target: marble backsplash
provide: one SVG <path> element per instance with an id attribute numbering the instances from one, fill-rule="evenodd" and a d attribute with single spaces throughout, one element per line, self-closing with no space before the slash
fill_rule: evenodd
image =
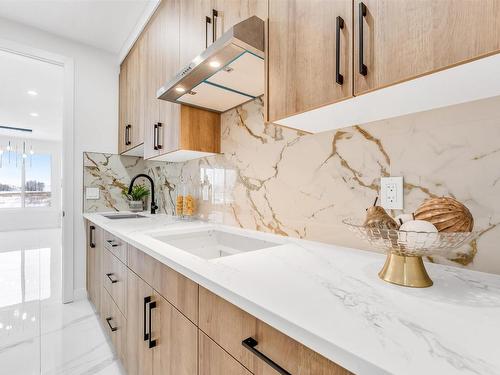
<path id="1" fill-rule="evenodd" d="M 434 261 L 500 274 L 500 168 L 500 97 L 416 114 L 325 133 L 311 135 L 269 124 L 263 124 L 263 102 L 259 99 L 222 114 L 222 155 L 177 164 L 145 161 L 140 158 L 92 153 L 84 153 L 84 186 L 100 187 L 100 200 L 84 202 L 84 209 L 90 212 L 128 209 L 121 192 L 135 174 L 146 171 L 156 181 L 161 211 L 173 215 L 176 194 L 184 186 L 189 186 L 199 194 L 199 215 L 202 219 L 261 231 L 366 249 L 367 245 L 355 237 L 341 222 L 345 217 L 364 218 L 365 210 L 378 194 L 380 176 L 404 176 L 405 211 L 412 212 L 426 197 L 448 195 L 453 196 L 468 206 L 475 218 L 475 228 L 485 231 L 477 240 L 469 244 L 471 256 L 455 260 L 434 259 Z"/>

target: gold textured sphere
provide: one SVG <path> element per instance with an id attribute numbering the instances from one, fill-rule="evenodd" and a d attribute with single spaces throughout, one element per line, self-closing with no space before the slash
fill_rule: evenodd
<path id="1" fill-rule="evenodd" d="M 415 220 L 425 220 L 430 222 L 435 225 L 439 232 L 468 232 L 472 231 L 474 223 L 472 215 L 467 207 L 452 197 L 438 197 L 426 199 L 418 209 L 414 213 Z"/>

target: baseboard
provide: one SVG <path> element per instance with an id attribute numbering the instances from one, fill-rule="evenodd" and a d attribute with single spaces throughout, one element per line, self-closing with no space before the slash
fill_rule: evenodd
<path id="1" fill-rule="evenodd" d="M 87 299 L 88 297 L 87 290 L 84 288 L 74 289 L 74 298 L 75 302 L 76 300 Z"/>

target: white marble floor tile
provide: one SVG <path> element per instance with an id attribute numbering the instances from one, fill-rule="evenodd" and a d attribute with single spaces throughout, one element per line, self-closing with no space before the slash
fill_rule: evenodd
<path id="1" fill-rule="evenodd" d="M 61 303 L 61 231 L 57 230 L 48 230 L 13 232 L 0 232 L 0 374 L 19 375 L 122 375 L 124 372 L 113 353 L 100 325 L 98 318 L 87 299 L 67 304 Z"/>

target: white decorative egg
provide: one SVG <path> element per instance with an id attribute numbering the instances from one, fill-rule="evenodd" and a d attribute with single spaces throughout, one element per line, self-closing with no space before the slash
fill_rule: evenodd
<path id="1" fill-rule="evenodd" d="M 395 219 L 397 223 L 401 225 L 406 222 L 414 220 L 413 214 L 408 214 L 402 213 L 404 214 L 397 215 Z"/>
<path id="2" fill-rule="evenodd" d="M 431 223 L 427 221 L 421 220 L 411 220 L 403 223 L 399 229 L 400 231 L 413 232 L 418 232 L 437 233 L 438 231 L 436 227 Z"/>

